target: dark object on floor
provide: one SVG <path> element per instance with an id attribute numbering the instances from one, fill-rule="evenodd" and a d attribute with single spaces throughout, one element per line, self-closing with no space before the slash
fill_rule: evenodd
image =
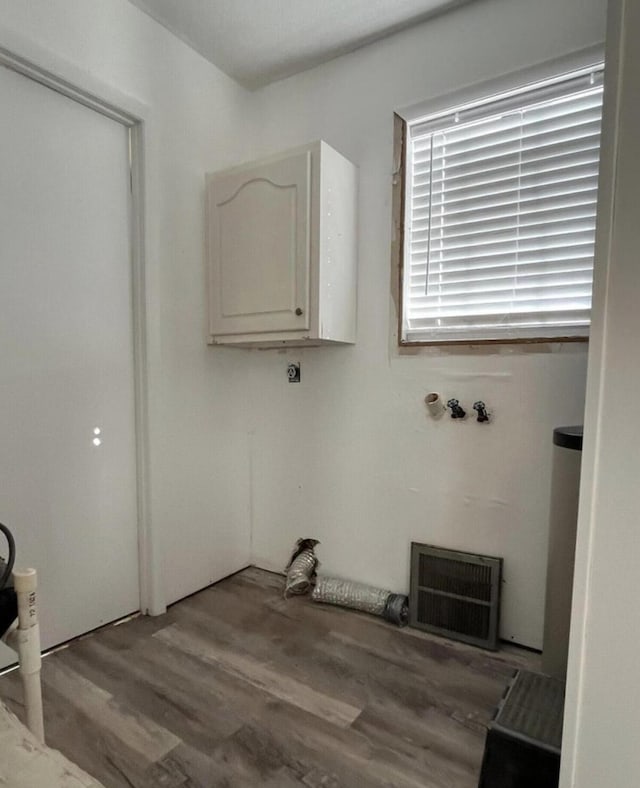
<path id="1" fill-rule="evenodd" d="M 409 626 L 493 650 L 497 650 L 498 646 L 502 559 L 440 548 L 425 544 L 413 542 L 411 550 L 411 567 L 409 609 Z"/>
<path id="2" fill-rule="evenodd" d="M 0 640 L 4 637 L 16 620 L 18 615 L 17 606 L 17 597 L 13 588 L 8 587 L 0 590 Z"/>
<path id="3" fill-rule="evenodd" d="M 0 531 L 4 536 L 6 540 L 8 548 L 8 555 L 6 561 L 0 556 L 0 591 L 8 585 L 11 578 L 15 557 L 15 542 L 11 531 L 4 525 L 0 522 Z"/>
<path id="4" fill-rule="evenodd" d="M 489 416 L 486 410 L 486 406 L 484 402 L 480 401 L 476 401 L 473 405 L 473 409 L 477 412 L 477 421 L 481 423 L 489 421 Z"/>
<path id="5" fill-rule="evenodd" d="M 315 579 L 318 562 L 314 550 L 319 541 L 312 538 L 299 538 L 296 543 L 290 560 L 285 570 L 286 574 L 285 597 L 292 595 L 299 595 L 307 593 L 313 580 Z"/>
<path id="6" fill-rule="evenodd" d="M 12 535 L 9 529 L 0 522 L 0 531 L 5 537 L 8 547 L 8 552 L 6 560 L 0 556 L 0 639 L 5 635 L 17 618 L 17 597 L 13 589 L 12 578 L 12 573 L 15 557 L 15 543 Z"/>
<path id="7" fill-rule="evenodd" d="M 510 684 L 487 733 L 479 788 L 557 788 L 559 777 L 565 682 L 541 674 L 520 670 Z"/>

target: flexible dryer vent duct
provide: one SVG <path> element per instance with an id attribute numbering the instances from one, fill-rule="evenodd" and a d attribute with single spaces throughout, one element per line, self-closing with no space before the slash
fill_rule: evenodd
<path id="1" fill-rule="evenodd" d="M 380 616 L 401 627 L 407 623 L 408 615 L 408 599 L 405 595 L 395 594 L 389 591 L 352 581 L 330 577 L 319 578 L 312 594 L 313 601 L 346 607 Z"/>
<path id="2" fill-rule="evenodd" d="M 285 570 L 286 574 L 285 596 L 306 594 L 316 573 L 318 561 L 314 551 L 315 546 L 319 544 L 318 540 L 310 538 L 301 538 L 297 542 L 288 565 Z"/>

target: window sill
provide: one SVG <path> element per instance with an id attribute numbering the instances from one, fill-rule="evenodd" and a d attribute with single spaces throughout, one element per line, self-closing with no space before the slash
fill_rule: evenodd
<path id="1" fill-rule="evenodd" d="M 549 338 L 502 340 L 472 340 L 426 341 L 398 342 L 397 336 L 392 339 L 390 349 L 391 357 L 398 359 L 416 357 L 472 356 L 493 355 L 504 355 L 508 356 L 521 355 L 571 354 L 582 354 L 588 351 L 588 337 Z"/>
<path id="2" fill-rule="evenodd" d="M 515 338 L 487 339 L 455 339 L 433 340 L 414 340 L 408 341 L 400 340 L 398 344 L 399 348 L 430 347 L 463 346 L 476 347 L 474 346 L 499 345 L 563 344 L 568 343 L 588 343 L 590 337 L 586 336 L 570 336 L 566 337 Z"/>

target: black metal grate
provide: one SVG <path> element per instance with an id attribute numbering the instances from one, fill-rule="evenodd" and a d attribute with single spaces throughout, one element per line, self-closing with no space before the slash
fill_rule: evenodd
<path id="1" fill-rule="evenodd" d="M 500 728 L 515 736 L 522 737 L 533 743 L 543 746 L 560 753 L 561 748 L 565 691 L 565 681 L 521 669 L 513 680 L 492 724 L 493 728 Z"/>
<path id="2" fill-rule="evenodd" d="M 457 595 L 490 602 L 492 591 L 491 580 L 492 568 L 484 564 L 472 564 L 463 560 L 440 557 L 427 553 L 420 553 L 419 560 L 419 586 L 425 587 Z"/>
<path id="3" fill-rule="evenodd" d="M 496 650 L 498 639 L 500 588 L 503 559 L 448 550 L 418 543 L 412 543 L 410 610 L 409 622 L 411 626 Z"/>
<path id="4" fill-rule="evenodd" d="M 420 589 L 418 593 L 418 620 L 422 622 L 428 622 L 435 627 L 484 640 L 488 638 L 490 623 L 490 611 L 488 607 L 476 605 L 471 605 L 465 601 L 446 597 Z"/>

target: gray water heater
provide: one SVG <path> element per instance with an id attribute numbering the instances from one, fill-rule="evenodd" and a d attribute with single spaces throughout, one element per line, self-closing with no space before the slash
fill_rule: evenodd
<path id="1" fill-rule="evenodd" d="M 583 433 L 583 426 L 555 428 L 553 436 L 553 460 L 549 528 L 549 537 L 542 669 L 545 674 L 561 679 L 566 679 L 574 570 Z"/>

